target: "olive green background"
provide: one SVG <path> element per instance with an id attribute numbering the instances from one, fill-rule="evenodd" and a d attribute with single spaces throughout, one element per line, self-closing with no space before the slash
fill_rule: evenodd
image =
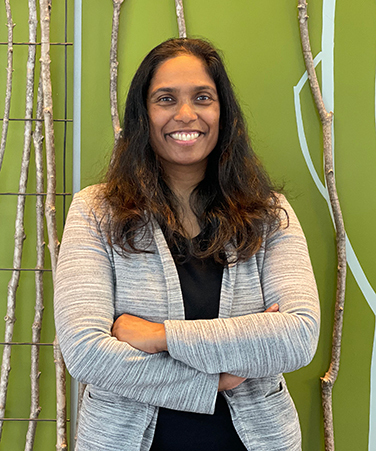
<path id="1" fill-rule="evenodd" d="M 320 379 L 329 366 L 336 277 L 335 234 L 327 205 L 312 181 L 300 149 L 294 112 L 293 89 L 305 71 L 299 35 L 296 0 L 233 0 L 184 0 L 188 36 L 207 38 L 222 51 L 231 78 L 247 119 L 253 145 L 275 182 L 282 185 L 301 222 L 306 236 L 321 298 L 322 322 L 320 342 L 315 358 L 309 366 L 286 376 L 301 419 L 304 451 L 324 450 L 320 387 Z M 348 235 L 364 271 L 375 290 L 376 279 L 374 224 L 376 220 L 375 179 L 376 165 L 375 116 L 376 4 L 370 0 L 358 5 L 349 0 L 337 1 L 335 29 L 335 96 L 334 119 L 337 185 Z M 370 367 L 375 318 L 349 270 L 348 274 L 340 373 L 334 389 L 335 446 L 341 451 L 368 450 Z M 109 104 L 109 55 L 112 13 L 112 1 L 86 0 L 83 4 L 82 154 L 82 187 L 99 181 L 109 158 L 113 141 Z M 163 40 L 178 34 L 173 0 L 125 0 L 122 7 L 119 40 L 119 108 L 121 112 L 132 76 L 145 54 Z M 6 417 L 29 416 L 29 348 L 13 350 L 10 389 Z M 23 123 L 11 123 L 4 166 L 0 174 L 0 191 L 16 191 L 22 146 Z M 323 178 L 321 128 L 308 85 L 301 92 L 303 119 L 310 152 L 318 174 Z M 17 320 L 14 340 L 30 340 L 34 298 L 33 274 L 23 274 L 17 296 Z M 15 208 L 15 199 L 1 197 L 0 267 L 11 267 Z M 52 418 L 55 414 L 54 373 L 50 348 L 41 350 L 42 418 Z M 15 48 L 15 69 L 11 117 L 22 117 L 24 106 L 24 81 L 26 49 Z M 63 51 L 52 47 L 54 114 L 56 118 L 63 116 Z M 322 0 L 312 0 L 309 5 L 311 43 L 314 57 L 321 49 Z M 0 450 L 22 450 L 27 424 L 5 424 Z M 35 250 L 33 200 L 28 200 L 26 209 L 27 239 L 25 243 L 23 267 L 35 266 Z M 27 2 L 14 2 L 15 40 L 27 40 Z M 51 280 L 46 274 L 46 305 L 42 340 L 53 341 Z M 40 423 L 38 427 L 36 450 L 51 450 L 54 445 L 54 423 Z M 63 41 L 63 1 L 54 0 L 52 12 L 52 40 Z M 6 286 L 11 274 L 0 272 L 0 317 L 6 313 Z M 61 125 L 55 127 L 58 158 L 58 189 L 62 189 Z M 68 48 L 69 76 L 69 117 L 72 113 L 72 48 Z M 0 112 L 4 109 L 5 73 L 0 74 Z M 73 40 L 73 1 L 69 1 L 69 41 Z M 67 172 L 71 174 L 71 129 L 69 126 Z M 0 46 L 0 67 L 6 67 L 6 48 Z M 0 26 L 0 41 L 6 41 L 6 27 Z M 58 209 L 60 231 L 63 219 L 61 200 Z M 29 192 L 35 181 L 31 175 Z M 4 7 L 0 17 L 5 22 Z M 320 78 L 320 64 L 317 69 Z"/>

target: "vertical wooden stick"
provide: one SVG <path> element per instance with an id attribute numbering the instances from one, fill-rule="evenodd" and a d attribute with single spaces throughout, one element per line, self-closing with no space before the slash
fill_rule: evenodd
<path id="1" fill-rule="evenodd" d="M 176 12 L 178 24 L 179 33 L 179 37 L 181 38 L 185 38 L 187 37 L 184 13 L 183 0 L 175 0 Z"/>
<path id="2" fill-rule="evenodd" d="M 13 268 L 17 269 L 21 267 L 23 244 L 25 238 L 24 223 L 25 197 L 27 186 L 30 155 L 32 121 L 26 120 L 24 130 L 24 140 L 19 183 L 19 195 L 17 199 L 17 206 L 15 226 L 15 239 L 13 259 Z M 7 312 L 5 319 L 6 323 L 5 330 L 5 342 L 11 342 L 13 337 L 14 325 L 16 319 L 15 315 L 16 303 L 16 294 L 19 282 L 20 272 L 15 270 L 8 285 Z M 0 417 L 4 417 L 9 379 L 11 354 L 11 345 L 5 345 L 3 351 L 0 382 Z M 29 54 L 27 64 L 27 74 L 26 95 L 25 118 L 31 120 L 33 113 L 33 100 L 34 78 L 35 56 L 35 46 L 29 46 Z M 12 32 L 13 26 L 10 9 L 9 2 L 6 2 L 8 21 L 8 73 L 7 86 L 10 75 L 11 67 L 10 62 L 12 51 L 9 51 L 9 42 L 12 38 Z M 8 104 L 6 108 L 9 119 L 10 94 L 9 90 L 7 100 Z M 5 148 L 6 136 L 6 131 L 2 138 L 3 151 Z M 0 437 L 1 437 L 3 426 L 3 421 L 0 421 Z M 36 37 L 36 25 L 35 28 L 35 35 L 34 42 Z"/>
<path id="3" fill-rule="evenodd" d="M 119 118 L 117 98 L 118 76 L 118 64 L 117 58 L 119 25 L 120 21 L 120 12 L 122 4 L 124 0 L 113 0 L 113 9 L 112 28 L 111 37 L 110 60 L 110 106 L 115 145 L 120 136 L 121 130 Z"/>
<path id="4" fill-rule="evenodd" d="M 51 0 L 40 0 L 41 40 L 41 67 L 43 91 L 43 107 L 45 130 L 46 155 L 47 171 L 47 193 L 45 205 L 45 211 L 48 239 L 48 247 L 50 255 L 53 280 L 55 280 L 56 269 L 59 246 L 56 223 L 56 209 L 55 205 L 56 195 L 56 172 L 53 115 L 52 92 L 50 65 L 50 24 Z M 55 336 L 54 345 L 54 356 L 56 375 L 57 419 L 57 439 L 56 450 L 61 451 L 67 449 L 66 424 L 66 394 L 65 367 L 58 342 Z"/>
<path id="5" fill-rule="evenodd" d="M 57 436 L 56 451 L 63 451 L 67 449 L 66 407 L 66 379 L 65 366 L 58 341 L 57 337 L 55 335 L 54 346 L 54 358 L 56 374 L 56 381 L 57 403 Z"/>
<path id="6" fill-rule="evenodd" d="M 31 346 L 31 395 L 30 418 L 34 419 L 38 418 L 41 408 L 39 405 L 39 379 L 40 375 L 39 368 L 39 346 Z M 43 305 L 44 294 L 43 285 L 43 271 L 36 271 L 35 276 L 36 297 L 34 322 L 32 328 L 32 342 L 39 343 L 40 339 L 44 306 Z M 36 172 L 36 193 L 44 193 L 43 148 L 43 137 L 42 135 L 43 123 L 37 120 L 33 136 L 34 141 Z M 37 257 L 36 268 L 44 268 L 44 208 L 42 196 L 36 196 L 36 245 Z M 26 438 L 25 451 L 33 451 L 37 423 L 36 421 L 30 421 L 28 427 Z M 38 89 L 37 102 L 37 110 L 36 115 L 37 119 L 43 119 L 43 102 L 42 81 L 40 76 Z M 35 0 L 30 0 L 34 7 L 36 7 Z"/>
<path id="7" fill-rule="evenodd" d="M 346 271 L 346 237 L 345 228 L 335 183 L 333 158 L 332 149 L 332 127 L 333 113 L 326 111 L 315 71 L 309 38 L 307 18 L 308 20 L 306 0 L 298 0 L 299 21 L 301 38 L 304 58 L 311 89 L 317 109 L 319 113 L 323 128 L 324 165 L 326 182 L 335 223 L 336 233 L 337 255 L 338 262 L 337 271 L 337 285 L 334 324 L 333 328 L 332 349 L 331 361 L 329 369 L 321 380 L 324 423 L 325 451 L 334 451 L 335 447 L 334 442 L 334 434 L 332 404 L 332 389 L 338 375 L 340 360 L 343 318 L 343 313 L 345 297 Z"/>
<path id="8" fill-rule="evenodd" d="M 6 143 L 9 120 L 12 85 L 13 61 L 13 29 L 15 25 L 13 22 L 9 0 L 5 0 L 6 13 L 7 17 L 8 37 L 7 64 L 7 78 L 6 89 L 5 104 L 3 120 L 1 141 L 0 144 L 0 170 L 1 170 L 5 149 Z"/>
<path id="9" fill-rule="evenodd" d="M 45 212 L 47 224 L 47 229 L 49 241 L 48 246 L 51 258 L 51 262 L 53 281 L 55 278 L 56 268 L 59 245 L 57 234 L 56 221 L 56 210 L 55 206 L 56 194 L 56 174 L 55 151 L 53 113 L 52 91 L 50 67 L 50 45 L 49 41 L 50 35 L 50 18 L 51 0 L 40 0 L 40 7 L 41 33 L 41 66 L 43 93 L 43 109 L 45 129 L 46 158 L 47 166 L 47 193 L 45 207 Z"/>

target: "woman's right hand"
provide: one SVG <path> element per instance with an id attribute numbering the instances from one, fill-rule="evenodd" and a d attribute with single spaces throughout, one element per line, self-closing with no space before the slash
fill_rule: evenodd
<path id="1" fill-rule="evenodd" d="M 237 376 L 227 373 L 221 373 L 220 376 L 218 388 L 218 392 L 234 389 L 247 379 L 242 377 Z M 279 305 L 277 304 L 273 304 L 272 306 L 267 309 L 266 309 L 264 313 L 268 312 L 272 313 L 279 312 Z"/>

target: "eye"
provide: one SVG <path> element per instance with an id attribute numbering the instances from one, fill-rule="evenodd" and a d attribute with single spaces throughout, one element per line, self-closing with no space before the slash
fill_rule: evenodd
<path id="1" fill-rule="evenodd" d="M 164 103 L 168 103 L 173 101 L 173 98 L 169 96 L 163 96 L 158 99 L 158 102 Z"/>
<path id="2" fill-rule="evenodd" d="M 206 94 L 203 94 L 199 95 L 196 99 L 199 101 L 210 101 L 211 99 L 212 98 L 208 95 Z"/>

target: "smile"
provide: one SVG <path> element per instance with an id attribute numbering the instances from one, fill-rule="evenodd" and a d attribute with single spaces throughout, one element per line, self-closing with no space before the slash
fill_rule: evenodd
<path id="1" fill-rule="evenodd" d="M 173 133 L 169 134 L 170 137 L 175 140 L 184 141 L 191 141 L 198 138 L 201 134 L 200 132 L 185 133 L 181 132 L 175 132 L 177 133 Z"/>

